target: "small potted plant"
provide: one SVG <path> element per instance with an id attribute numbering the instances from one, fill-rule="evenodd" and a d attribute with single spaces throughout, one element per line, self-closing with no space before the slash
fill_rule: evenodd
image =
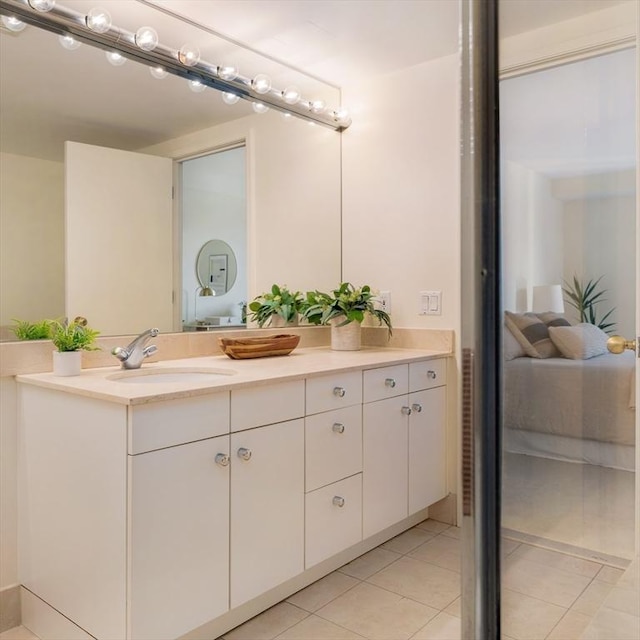
<path id="1" fill-rule="evenodd" d="M 256 322 L 261 329 L 268 321 L 272 327 L 281 327 L 287 325 L 297 325 L 298 321 L 298 314 L 301 312 L 304 301 L 304 297 L 302 293 L 298 291 L 292 292 L 285 286 L 280 286 L 274 283 L 270 292 L 262 294 L 249 303 L 249 319 Z"/>
<path id="2" fill-rule="evenodd" d="M 312 324 L 321 325 L 331 325 L 331 345 L 333 350 L 359 350 L 361 343 L 361 324 L 366 314 L 370 314 L 387 327 L 390 338 L 392 332 L 391 317 L 384 311 L 375 306 L 375 297 L 371 290 L 370 286 L 366 285 L 356 288 L 351 283 L 343 282 L 329 294 L 317 291 L 307 292 L 304 306 L 303 317 Z"/>
<path id="3" fill-rule="evenodd" d="M 29 340 L 40 340 L 49 338 L 49 321 L 43 320 L 36 322 L 24 321 L 26 320 L 13 319 L 15 326 L 10 328 L 18 340 L 26 341 Z"/>
<path id="4" fill-rule="evenodd" d="M 91 351 L 100 349 L 93 345 L 99 332 L 90 328 L 85 318 L 77 317 L 71 322 L 67 320 L 49 320 L 49 336 L 57 350 L 53 352 L 53 371 L 55 375 L 62 376 L 79 375 L 81 370 L 81 350 Z"/>

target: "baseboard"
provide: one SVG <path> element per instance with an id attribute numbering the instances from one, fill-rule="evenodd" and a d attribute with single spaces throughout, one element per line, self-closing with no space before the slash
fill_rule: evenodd
<path id="1" fill-rule="evenodd" d="M 450 493 L 445 498 L 430 506 L 428 512 L 430 518 L 446 524 L 455 525 L 457 524 L 457 511 L 456 494 Z"/>
<path id="2" fill-rule="evenodd" d="M 20 585 L 13 585 L 0 590 L 0 633 L 21 625 L 21 592 Z"/>

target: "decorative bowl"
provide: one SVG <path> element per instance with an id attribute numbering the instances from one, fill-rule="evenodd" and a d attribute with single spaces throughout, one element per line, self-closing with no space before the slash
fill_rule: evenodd
<path id="1" fill-rule="evenodd" d="M 229 338 L 219 337 L 218 339 L 221 349 L 227 356 L 233 359 L 244 359 L 288 355 L 296 348 L 300 340 L 300 335 L 285 334 L 279 335 L 249 338 Z"/>

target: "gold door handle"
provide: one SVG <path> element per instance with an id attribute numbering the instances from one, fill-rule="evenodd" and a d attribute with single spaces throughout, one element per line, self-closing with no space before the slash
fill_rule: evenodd
<path id="1" fill-rule="evenodd" d="M 619 354 L 623 353 L 626 349 L 636 351 L 636 347 L 637 345 L 636 340 L 627 340 L 623 337 L 618 335 L 610 337 L 607 341 L 607 348 L 610 352 L 615 354 Z"/>

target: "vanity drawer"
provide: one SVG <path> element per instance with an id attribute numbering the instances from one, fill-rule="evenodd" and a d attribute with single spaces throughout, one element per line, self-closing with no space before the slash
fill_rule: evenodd
<path id="1" fill-rule="evenodd" d="M 306 382 L 306 414 L 308 415 L 352 405 L 356 405 L 362 403 L 362 375 L 360 371 L 336 373 L 309 378 Z"/>
<path id="2" fill-rule="evenodd" d="M 408 364 L 398 365 L 368 370 L 364 371 L 363 383 L 364 393 L 364 402 L 370 402 L 405 394 L 407 393 L 409 388 L 408 377 Z"/>
<path id="3" fill-rule="evenodd" d="M 312 492 L 306 495 L 305 524 L 305 568 L 308 568 L 357 543 L 362 540 L 362 473 L 345 479 Z"/>
<path id="4" fill-rule="evenodd" d="M 306 464 L 305 491 L 311 491 L 362 471 L 362 412 L 360 404 L 306 417 L 305 422 L 305 444 Z"/>
<path id="5" fill-rule="evenodd" d="M 204 439 L 229 433 L 229 392 L 213 394 L 181 399 L 174 399 L 129 407 L 128 432 L 128 453 L 132 455 Z"/>
<path id="6" fill-rule="evenodd" d="M 446 384 L 446 359 L 441 358 L 421 362 L 411 363 L 409 366 L 409 388 L 410 392 L 442 386 Z"/>
<path id="7" fill-rule="evenodd" d="M 231 390 L 231 431 L 235 432 L 263 425 L 273 424 L 304 416 L 305 395 L 304 390 L 304 379 L 279 383 Z"/>

